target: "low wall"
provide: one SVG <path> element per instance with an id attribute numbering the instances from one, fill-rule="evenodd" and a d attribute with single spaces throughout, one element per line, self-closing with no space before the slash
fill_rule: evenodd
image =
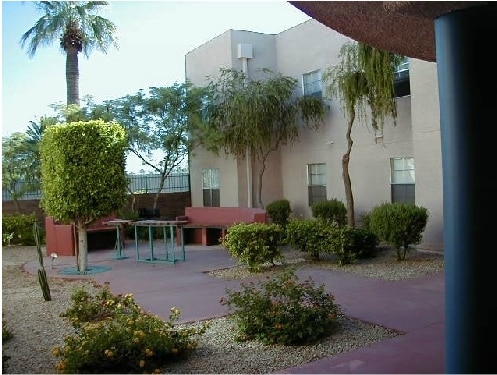
<path id="1" fill-rule="evenodd" d="M 177 193 L 161 193 L 159 196 L 157 206 L 160 210 L 160 217 L 166 220 L 174 220 L 176 216 L 179 216 L 184 214 L 185 207 L 191 206 L 191 196 L 190 192 L 179 192 Z M 45 225 L 45 214 L 39 205 L 39 200 L 19 200 L 20 213 L 27 214 L 35 213 L 37 217 L 39 224 L 44 227 Z M 135 209 L 144 208 L 152 208 L 156 193 L 151 193 L 149 194 L 139 194 L 135 195 Z M 13 201 L 2 201 L 2 214 L 14 214 L 19 212 Z M 130 210 L 132 205 L 132 196 L 131 196 L 123 209 Z"/>

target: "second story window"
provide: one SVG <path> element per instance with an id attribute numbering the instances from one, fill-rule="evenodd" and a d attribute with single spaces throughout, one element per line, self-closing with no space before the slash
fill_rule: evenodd
<path id="1" fill-rule="evenodd" d="M 304 96 L 310 95 L 322 98 L 322 76 L 320 70 L 316 70 L 305 74 L 304 73 L 302 78 L 303 80 L 303 92 Z"/>
<path id="2" fill-rule="evenodd" d="M 394 75 L 394 87 L 395 97 L 401 97 L 405 96 L 410 95 L 410 83 L 409 70 L 410 62 L 408 57 L 404 57 L 403 61 L 401 63 L 397 68 Z"/>

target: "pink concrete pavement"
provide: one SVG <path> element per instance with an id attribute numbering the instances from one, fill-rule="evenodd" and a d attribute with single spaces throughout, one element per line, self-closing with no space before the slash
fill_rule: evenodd
<path id="1" fill-rule="evenodd" d="M 319 360 L 297 367 L 283 370 L 278 373 L 312 373 L 345 374 L 352 373 L 399 374 L 444 373 L 445 352 L 444 307 L 444 273 L 402 281 L 387 281 L 368 278 L 341 272 L 319 269 L 298 270 L 299 278 L 312 277 L 316 284 L 324 284 L 327 290 L 335 296 L 337 302 L 348 316 L 375 323 L 405 333 L 396 337 L 362 348 Z M 228 288 L 234 288 L 240 285 L 240 280 L 226 280 L 209 276 L 207 271 L 234 266 L 236 263 L 223 248 L 216 246 L 186 246 L 186 261 L 180 261 L 173 264 L 155 264 L 136 261 L 135 245 L 129 242 L 123 254 L 129 257 L 125 259 L 114 259 L 114 250 L 91 251 L 88 258 L 89 267 L 96 266 L 110 267 L 109 271 L 82 276 L 60 275 L 60 271 L 76 265 L 75 257 L 57 257 L 53 263 L 49 256 L 44 259 L 45 268 L 49 277 L 92 279 L 98 283 L 109 283 L 112 293 L 132 293 L 137 303 L 145 309 L 164 318 L 169 316 L 170 308 L 174 306 L 181 310 L 181 322 L 188 322 L 221 316 L 227 314 L 227 308 L 218 302 Z M 36 273 L 39 265 L 36 260 L 24 265 L 27 272 Z M 148 247 L 143 243 L 139 245 L 141 259 L 147 253 Z M 159 251 L 162 244 L 158 243 L 156 247 Z"/>

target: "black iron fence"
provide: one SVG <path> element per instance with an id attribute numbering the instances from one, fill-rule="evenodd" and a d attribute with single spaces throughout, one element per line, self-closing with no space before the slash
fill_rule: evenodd
<path id="1" fill-rule="evenodd" d="M 133 194 L 152 193 L 157 193 L 160 185 L 160 175 L 154 174 L 148 174 L 144 175 L 127 175 L 129 182 L 129 189 Z M 171 174 L 165 181 L 164 186 L 160 192 L 165 193 L 186 192 L 190 191 L 190 179 L 188 173 L 183 173 L 179 174 Z M 17 200 L 30 200 L 41 199 L 41 191 L 37 190 L 37 191 L 26 192 Z M 2 191 L 2 201 L 12 201 L 11 193 L 3 188 Z M 27 183 L 20 181 L 16 184 L 15 191 L 21 192 Z"/>

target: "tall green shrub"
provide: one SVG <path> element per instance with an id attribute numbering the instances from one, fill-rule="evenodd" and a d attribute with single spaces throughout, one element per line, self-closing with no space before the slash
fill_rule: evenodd
<path id="1" fill-rule="evenodd" d="M 311 207 L 312 217 L 318 218 L 325 219 L 341 227 L 347 224 L 347 210 L 345 204 L 337 199 L 330 199 L 332 200 L 321 201 L 314 203 Z"/>
<path id="2" fill-rule="evenodd" d="M 77 255 L 77 267 L 80 272 L 87 271 L 87 225 L 93 221 L 116 212 L 125 204 L 128 184 L 125 172 L 127 138 L 124 128 L 116 123 L 107 123 L 99 120 L 86 122 L 75 122 L 48 127 L 45 131 L 40 144 L 42 183 L 42 193 L 41 206 L 47 214 L 64 223 L 73 223 L 76 227 L 78 232 Z"/>
<path id="3" fill-rule="evenodd" d="M 406 254 L 411 245 L 415 245 L 420 243 L 422 239 L 422 234 L 426 227 L 428 219 L 428 212 L 426 208 L 406 203 L 383 203 L 373 208 L 369 215 L 369 228 L 379 239 L 384 241 L 396 249 L 398 261 L 406 258 Z"/>
<path id="4" fill-rule="evenodd" d="M 266 206 L 266 210 L 273 223 L 280 225 L 284 228 L 286 227 L 290 214 L 292 210 L 291 209 L 290 201 L 286 199 L 282 199 L 280 200 L 276 200 L 270 203 Z"/>

